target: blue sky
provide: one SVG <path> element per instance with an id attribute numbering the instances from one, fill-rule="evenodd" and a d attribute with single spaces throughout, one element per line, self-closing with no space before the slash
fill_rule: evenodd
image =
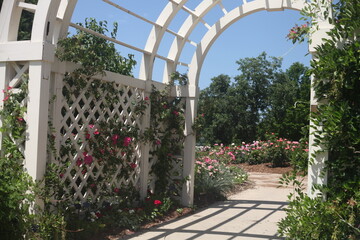
<path id="1" fill-rule="evenodd" d="M 264 51 L 270 56 L 279 57 L 283 57 L 283 68 L 286 69 L 293 63 L 297 61 L 302 63 L 308 66 L 311 58 L 307 53 L 308 48 L 307 43 L 298 44 L 294 45 L 285 38 L 290 28 L 296 23 L 300 23 L 299 19 L 301 16 L 299 12 L 291 10 L 287 10 L 279 12 L 259 12 L 245 17 L 236 22 L 219 37 L 211 48 L 206 58 L 201 72 L 199 84 L 201 90 L 210 84 L 212 78 L 221 74 L 226 74 L 233 77 L 239 74 L 238 67 L 235 61 L 247 57 L 255 57 Z M 110 27 L 115 20 L 119 25 L 118 36 L 118 40 L 135 46 L 140 48 L 144 48 L 148 35 L 151 31 L 152 25 L 136 18 L 100 0 L 79 0 L 72 19 L 73 23 L 84 22 L 85 17 L 92 17 L 98 20 L 107 20 Z M 165 0 L 111 0 L 115 3 L 129 10 L 154 22 L 168 2 Z M 119 46 L 118 49 L 122 55 L 134 54 L 138 64 L 134 71 L 135 77 L 138 77 L 138 73 L 142 55 L 134 50 Z M 166 34 L 159 50 L 160 55 L 167 56 L 169 47 L 174 37 L 170 34 Z M 214 8 L 210 13 L 205 16 L 204 20 L 210 25 L 216 22 L 222 14 L 220 8 Z M 170 26 L 170 30 L 177 31 L 188 15 L 186 12 L 181 12 L 174 20 Z M 199 42 L 207 29 L 204 25 L 199 25 L 190 37 L 192 41 Z M 156 59 L 153 79 L 161 81 L 164 62 Z M 193 52 L 195 47 L 189 44 L 185 49 L 181 57 L 180 61 L 190 63 Z M 242 0 L 223 0 L 223 4 L 228 11 L 241 4 Z M 200 0 L 189 0 L 186 6 L 192 10 L 202 1 Z M 186 73 L 187 69 L 179 66 L 178 71 L 182 73 Z"/>

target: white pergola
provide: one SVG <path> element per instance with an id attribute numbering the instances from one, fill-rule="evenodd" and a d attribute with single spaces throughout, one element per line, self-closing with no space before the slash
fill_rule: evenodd
<path id="1" fill-rule="evenodd" d="M 192 10 L 185 5 L 192 0 L 169 0 L 155 22 L 149 20 L 129 10 L 110 0 L 102 0 L 106 3 L 137 18 L 153 25 L 152 29 L 148 36 L 144 49 L 92 31 L 70 22 L 78 0 L 39 0 L 36 5 L 27 3 L 23 0 L 4 0 L 0 16 L 0 88 L 4 89 L 8 86 L 16 87 L 23 73 L 28 70 L 29 78 L 27 108 L 28 108 L 26 121 L 28 125 L 26 145 L 24 152 L 27 170 L 34 179 L 41 179 L 46 167 L 47 132 L 43 128 L 48 124 L 49 90 L 51 86 L 51 79 L 59 78 L 58 72 L 64 71 L 61 64 L 56 60 L 54 54 L 58 39 L 66 36 L 69 26 L 85 31 L 141 53 L 142 57 L 138 79 L 145 81 L 145 89 L 151 91 L 151 81 L 156 80 L 165 83 L 169 82 L 171 73 L 175 72 L 179 65 L 188 67 L 189 84 L 177 89 L 177 95 L 186 98 L 185 140 L 183 162 L 183 177 L 189 177 L 183 188 L 182 201 L 183 205 L 191 205 L 193 200 L 195 146 L 195 137 L 192 128 L 197 111 L 197 101 L 199 94 L 198 82 L 203 63 L 212 45 L 223 32 L 235 22 L 251 14 L 261 11 L 281 11 L 288 9 L 300 11 L 307 3 L 303 0 L 240 0 L 237 7 L 230 9 L 226 9 L 225 4 L 226 0 L 203 0 Z M 316 158 L 314 162 L 309 168 L 308 195 L 313 196 L 317 194 L 310 190 L 314 184 L 326 184 L 326 178 L 320 175 L 328 155 L 324 153 Z M 22 11 L 28 11 L 34 13 L 34 19 L 30 41 L 17 41 L 19 23 Z M 309 52 L 315 57 L 315 48 L 331 27 L 325 19 L 319 19 L 319 30 L 312 35 L 312 42 L 309 47 Z M 166 56 L 162 56 L 157 52 L 166 32 L 171 34 L 174 38 Z M 216 7 L 221 7 L 223 15 L 211 26 L 204 21 L 206 14 Z M 189 14 L 177 32 L 168 28 L 181 9 Z M 154 63 L 158 57 L 166 62 L 162 79 L 153 79 Z M 181 55 L 186 44 L 192 44 L 195 48 L 191 62 L 185 63 L 179 61 Z M 204 24 L 207 30 L 199 42 L 194 42 L 189 38 L 198 24 Z M 149 146 L 145 146 L 142 155 L 143 160 L 142 167 L 146 167 L 146 163 L 149 156 Z M 313 136 L 311 135 L 309 142 L 309 156 L 317 150 L 313 146 Z M 311 99 L 311 105 L 313 109 L 317 104 L 312 90 Z M 4 99 L 4 94 L 0 92 L 0 98 Z M 145 117 L 145 121 L 150 122 Z"/>

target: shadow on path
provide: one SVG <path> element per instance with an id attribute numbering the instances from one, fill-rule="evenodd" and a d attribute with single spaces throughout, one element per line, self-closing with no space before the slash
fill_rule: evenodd
<path id="1" fill-rule="evenodd" d="M 243 239 L 252 240 L 257 239 L 261 240 L 268 239 L 284 239 L 277 236 L 276 231 L 276 222 L 285 215 L 284 209 L 288 204 L 287 202 L 279 201 L 251 200 L 228 200 L 216 203 L 203 210 L 188 216 L 168 222 L 153 228 L 135 234 L 122 239 L 131 239 L 154 240 L 162 239 L 167 240 L 181 240 L 204 239 L 208 240 L 215 239 L 219 240 L 232 239 L 238 240 Z"/>

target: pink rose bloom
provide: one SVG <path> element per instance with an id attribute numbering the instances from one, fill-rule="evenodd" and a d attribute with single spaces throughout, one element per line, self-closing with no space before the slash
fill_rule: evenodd
<path id="1" fill-rule="evenodd" d="M 76 166 L 81 166 L 82 164 L 82 159 L 78 159 L 76 162 Z"/>
<path id="2" fill-rule="evenodd" d="M 90 165 L 93 161 L 93 157 L 86 152 L 83 153 L 84 159 L 84 163 L 88 165 Z"/>
<path id="3" fill-rule="evenodd" d="M 120 189 L 118 188 L 114 188 L 114 192 L 117 193 L 121 192 L 120 191 Z"/>
<path id="4" fill-rule="evenodd" d="M 155 144 L 158 145 L 162 144 L 161 143 L 161 141 L 160 140 L 156 140 Z"/>
<path id="5" fill-rule="evenodd" d="M 131 138 L 129 137 L 125 137 L 123 140 L 123 144 L 126 148 L 131 142 Z"/>
<path id="6" fill-rule="evenodd" d="M 113 144 L 116 145 L 117 141 L 119 137 L 119 135 L 115 134 L 114 134 L 111 139 L 112 139 Z"/>
<path id="7" fill-rule="evenodd" d="M 94 127 L 94 125 L 92 124 L 90 124 L 88 125 L 90 129 L 93 129 Z"/>
<path id="8" fill-rule="evenodd" d="M 135 169 L 137 166 L 137 164 L 135 163 L 130 163 L 130 167 L 133 169 Z"/>

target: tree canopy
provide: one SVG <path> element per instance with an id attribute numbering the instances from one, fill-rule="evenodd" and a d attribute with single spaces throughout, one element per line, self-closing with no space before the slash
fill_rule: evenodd
<path id="1" fill-rule="evenodd" d="M 238 143 L 244 141 L 251 141 L 264 136 L 266 132 L 275 132 L 284 137 L 295 140 L 299 140 L 302 136 L 302 128 L 308 125 L 310 85 L 310 81 L 308 75 L 306 75 L 307 67 L 300 63 L 295 63 L 284 71 L 281 68 L 282 63 L 281 59 L 269 56 L 263 51 L 259 56 L 237 60 L 238 69 L 241 73 L 232 79 L 227 75 L 223 74 L 213 78 L 209 87 L 201 91 L 199 102 L 199 113 L 204 115 L 204 127 L 199 133 L 199 143 Z"/>

